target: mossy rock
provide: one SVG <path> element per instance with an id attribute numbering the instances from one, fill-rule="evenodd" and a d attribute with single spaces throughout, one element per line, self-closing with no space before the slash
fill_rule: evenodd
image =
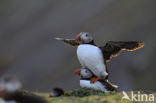
<path id="1" fill-rule="evenodd" d="M 65 94 L 60 97 L 50 98 L 48 98 L 48 94 L 44 93 L 46 94 L 38 94 L 41 96 L 45 97 L 48 102 L 51 103 L 123 103 L 121 102 L 122 94 L 120 93 L 118 93 L 114 91 L 115 92 L 108 93 L 104 93 L 103 91 L 91 89 L 85 88 L 82 88 L 78 89 L 72 90 L 65 92 Z M 125 101 L 127 102 L 122 102 L 125 103 L 131 103 L 129 102 Z"/>
<path id="2" fill-rule="evenodd" d="M 35 93 L 25 90 L 20 90 L 17 92 L 19 92 L 23 95 L 31 95 L 29 96 L 33 95 L 37 95 Z"/>
<path id="3" fill-rule="evenodd" d="M 106 93 L 102 91 L 98 90 L 91 89 L 87 88 L 79 88 L 81 89 L 70 90 L 72 91 L 65 92 L 64 96 L 69 96 L 82 97 L 94 95 L 103 96 L 110 94 L 115 94 L 115 91 L 110 93 Z"/>
<path id="4" fill-rule="evenodd" d="M 23 91 L 20 91 L 24 94 L 34 95 L 34 94 L 45 98 L 48 102 L 49 103 L 136 103 L 131 101 L 126 100 L 122 100 L 123 94 L 118 92 L 116 92 L 104 93 L 103 91 L 91 89 L 85 88 L 82 88 L 78 89 L 72 90 L 65 92 L 65 94 L 59 97 L 49 98 L 49 93 L 35 93 L 21 90 Z M 151 93 L 155 95 L 156 95 L 155 93 L 151 92 L 142 92 L 145 93 Z M 130 92 L 127 92 L 128 95 L 130 95 Z"/>

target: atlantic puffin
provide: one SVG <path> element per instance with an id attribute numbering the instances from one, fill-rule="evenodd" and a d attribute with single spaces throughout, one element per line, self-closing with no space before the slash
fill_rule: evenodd
<path id="1" fill-rule="evenodd" d="M 49 98 L 62 96 L 64 94 L 64 90 L 60 88 L 53 88 L 52 92 L 50 93 L 49 94 Z"/>
<path id="2" fill-rule="evenodd" d="M 90 69 L 97 78 L 92 78 L 92 80 L 90 81 L 94 82 L 102 78 L 107 79 L 108 79 L 108 72 L 107 65 L 106 63 L 113 57 L 118 56 L 121 51 L 123 50 L 130 51 L 134 51 L 143 47 L 145 45 L 142 42 L 138 41 L 109 41 L 103 46 L 97 46 L 94 41 L 93 36 L 92 38 L 88 32 L 81 32 L 74 38 L 76 39 L 70 39 L 58 38 L 54 38 L 61 41 L 63 41 L 68 44 L 72 46 L 78 47 L 77 48 L 77 56 L 81 65 L 82 65 L 82 68 L 86 68 Z"/>
<path id="3" fill-rule="evenodd" d="M 1 78 L 0 83 L 0 98 L 2 98 L 2 103 L 47 103 L 44 99 L 40 97 L 33 94 L 27 94 L 20 91 L 21 85 L 21 84 L 15 77 L 9 76 L 5 76 Z"/>
<path id="4" fill-rule="evenodd" d="M 81 68 L 83 69 L 78 69 L 73 73 L 76 75 L 80 76 L 80 87 L 84 88 L 82 87 L 91 88 L 96 90 L 100 90 L 103 91 L 107 93 L 113 91 L 117 91 L 118 86 L 111 83 L 107 80 L 103 79 L 97 80 L 96 82 L 92 83 L 91 83 L 90 79 L 92 78 L 96 78 L 95 74 L 94 76 L 93 74 L 89 69 Z"/>

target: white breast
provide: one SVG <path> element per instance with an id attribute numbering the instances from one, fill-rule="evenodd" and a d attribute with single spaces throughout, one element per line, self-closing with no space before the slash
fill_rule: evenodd
<path id="1" fill-rule="evenodd" d="M 97 81 L 94 83 L 90 83 L 90 81 L 88 80 L 80 80 L 80 85 L 83 89 L 83 87 L 90 88 L 97 90 L 99 90 L 103 91 L 107 93 L 110 92 L 110 91 L 106 89 L 104 85 L 103 85 L 98 81 Z"/>
<path id="2" fill-rule="evenodd" d="M 77 50 L 77 54 L 80 64 L 81 62 L 82 67 L 90 69 L 97 77 L 105 77 L 109 74 L 106 72 L 106 70 L 104 62 L 103 55 L 100 49 L 100 48 L 97 47 L 92 45 L 86 44 L 82 44 L 84 45 L 80 45 Z"/>

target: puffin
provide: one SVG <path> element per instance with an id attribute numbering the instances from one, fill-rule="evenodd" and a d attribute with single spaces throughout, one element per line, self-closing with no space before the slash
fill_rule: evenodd
<path id="1" fill-rule="evenodd" d="M 50 93 L 49 94 L 49 98 L 56 97 L 58 97 L 64 95 L 64 90 L 60 88 L 53 88 L 52 92 Z"/>
<path id="2" fill-rule="evenodd" d="M 113 84 L 107 80 L 103 79 L 97 80 L 96 82 L 92 83 L 90 81 L 91 78 L 96 78 L 96 77 L 89 69 L 83 68 L 82 69 L 78 69 L 73 73 L 76 75 L 80 76 L 80 87 L 85 88 L 83 87 L 90 88 L 97 90 L 100 90 L 106 93 L 108 93 L 112 91 L 117 91 L 118 86 Z"/>
<path id="3" fill-rule="evenodd" d="M 38 96 L 31 94 L 27 94 L 20 91 L 20 90 L 22 86 L 20 81 L 14 77 L 10 76 L 5 76 L 1 78 L 0 81 L 0 98 L 2 98 L 2 103 L 47 103 L 44 99 L 39 96 Z"/>
<path id="4" fill-rule="evenodd" d="M 104 46 L 100 46 L 96 45 L 94 40 L 92 36 L 87 32 L 82 32 L 77 35 L 76 35 L 75 39 L 70 39 L 58 38 L 54 38 L 57 40 L 62 41 L 72 46 L 77 47 L 77 56 L 80 63 L 83 69 L 84 68 L 88 68 L 91 72 L 92 70 L 93 74 L 98 78 L 91 78 L 91 81 L 94 82 L 101 79 L 108 79 L 109 74 L 108 71 L 107 66 L 107 62 L 109 62 L 112 57 L 115 57 L 119 55 L 121 51 L 125 50 L 128 51 L 134 51 L 143 47 L 144 45 L 144 43 L 140 41 L 108 41 Z"/>

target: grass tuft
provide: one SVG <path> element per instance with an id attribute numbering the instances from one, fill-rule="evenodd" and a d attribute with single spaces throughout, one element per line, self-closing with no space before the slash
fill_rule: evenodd
<path id="1" fill-rule="evenodd" d="M 81 89 L 70 90 L 72 91 L 65 92 L 64 96 L 69 96 L 82 97 L 94 95 L 103 96 L 105 96 L 109 94 L 115 94 L 115 91 L 110 93 L 106 93 L 102 91 L 98 90 L 96 90 L 88 88 L 79 88 Z"/>

